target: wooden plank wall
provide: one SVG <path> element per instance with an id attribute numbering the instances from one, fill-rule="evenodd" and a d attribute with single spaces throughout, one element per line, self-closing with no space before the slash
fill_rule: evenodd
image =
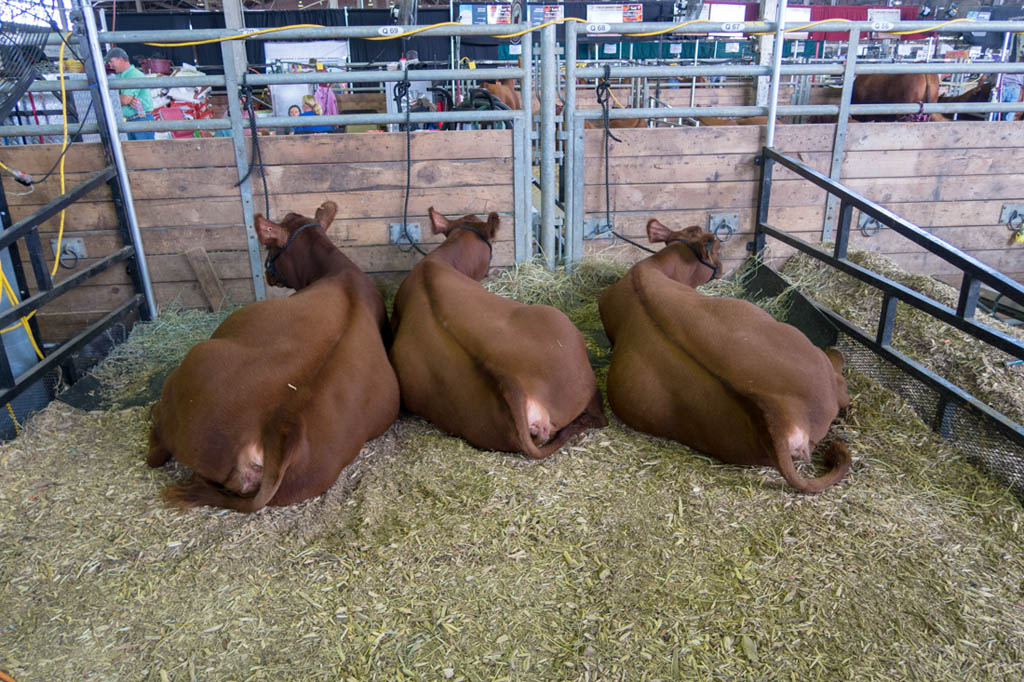
<path id="1" fill-rule="evenodd" d="M 1016 279 L 1024 282 L 1024 246 L 1014 243 L 1010 231 L 998 221 L 1003 203 L 1024 203 L 1024 177 L 1014 160 L 1024 157 L 1024 122 L 964 122 L 932 123 L 853 123 L 848 131 L 848 150 L 842 173 L 845 184 Z M 727 273 L 745 258 L 745 244 L 752 236 L 759 170 L 752 161 L 763 143 L 764 127 L 617 129 L 622 143 L 610 142 L 610 193 L 615 222 L 622 234 L 646 244 L 645 224 L 651 216 L 674 228 L 695 224 L 706 226 L 710 212 L 739 213 L 742 229 L 723 249 Z M 777 166 L 772 190 L 770 222 L 808 241 L 818 242 L 824 214 L 824 192 Z M 954 269 L 889 230 L 869 238 L 854 230 L 850 248 L 881 251 L 912 272 L 948 277 Z M 820 171 L 827 172 L 834 125 L 782 125 L 776 131 L 777 148 Z M 586 131 L 585 217 L 602 219 L 605 204 L 602 130 Z M 605 252 L 630 263 L 646 255 L 635 247 L 602 239 L 585 242 L 586 253 Z M 776 242 L 772 251 L 781 259 L 790 251 Z"/>
<path id="2" fill-rule="evenodd" d="M 225 138 L 125 142 L 123 147 L 157 304 L 202 309 L 207 303 L 185 252 L 200 246 L 205 250 L 232 303 L 250 303 L 254 298 L 231 139 Z M 406 137 L 401 133 L 259 137 L 270 196 L 270 217 L 280 220 L 289 210 L 311 216 L 325 199 L 337 202 L 340 209 L 329 233 L 350 258 L 370 274 L 406 273 L 420 256 L 388 244 L 389 222 L 401 222 L 406 180 Z M 494 265 L 501 266 L 513 263 L 513 168 L 511 131 L 416 131 L 412 136 L 412 184 L 408 212 L 410 222 L 419 222 L 425 242 L 441 241 L 431 234 L 426 214 L 429 205 L 446 214 L 503 213 L 502 229 L 494 246 Z M 45 340 L 61 340 L 131 295 L 131 284 L 123 265 L 45 306 L 38 315 Z M 82 238 L 89 257 L 72 270 L 59 269 L 57 281 L 121 247 L 122 242 L 108 186 L 103 186 L 67 211 L 64 236 Z M 8 177 L 3 180 L 15 221 L 61 194 L 56 174 L 26 195 Z M 50 144 L 3 148 L 4 164 L 40 175 L 54 163 L 60 149 Z M 99 144 L 73 144 L 67 153 L 65 165 L 67 188 L 81 182 L 103 163 Z M 41 226 L 40 235 L 47 250 L 60 222 L 55 217 Z M 255 212 L 265 212 L 262 183 L 253 179 Z"/>

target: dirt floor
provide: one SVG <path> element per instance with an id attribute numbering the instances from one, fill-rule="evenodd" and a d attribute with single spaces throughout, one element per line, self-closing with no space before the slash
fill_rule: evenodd
<path id="1" fill-rule="evenodd" d="M 187 473 L 179 467 L 153 470 L 144 465 L 149 407 L 137 399 L 223 318 L 167 311 L 158 323 L 143 326 L 97 371 L 102 409 L 84 409 L 56 401 L 30 420 L 19 437 L 0 448 L 0 669 L 19 682 L 111 680 L 922 680 L 1020 680 L 1024 659 L 1024 516 L 1020 501 L 992 482 L 931 432 L 898 397 L 854 371 L 847 372 L 853 406 L 838 430 L 854 452 L 854 467 L 842 483 L 818 496 L 797 495 L 773 470 L 725 466 L 676 444 L 629 430 L 615 419 L 543 461 L 476 449 L 415 417 L 403 415 L 387 433 L 369 444 L 329 492 L 304 504 L 247 515 L 207 508 L 181 513 L 162 506 L 161 487 Z M 590 266 L 590 280 L 526 283 L 511 276 L 519 298 L 553 300 L 583 328 L 598 368 L 608 349 L 594 322 L 596 294 L 622 272 L 610 266 Z"/>

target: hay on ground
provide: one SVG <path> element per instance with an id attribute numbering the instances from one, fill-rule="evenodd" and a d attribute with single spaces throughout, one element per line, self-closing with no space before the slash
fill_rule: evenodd
<path id="1" fill-rule="evenodd" d="M 797 495 L 773 470 L 726 466 L 671 442 L 633 432 L 612 417 L 609 428 L 588 433 L 543 462 L 476 449 L 417 418 L 403 415 L 385 435 L 370 443 L 329 492 L 303 504 L 246 515 L 212 508 L 179 513 L 160 504 L 159 489 L 184 471 L 146 468 L 147 407 L 87 412 L 56 402 L 32 419 L 20 437 L 0 447 L 0 665 L 19 682 L 113 680 L 784 680 L 1002 680 L 1019 678 L 1024 654 L 1024 513 L 1015 498 L 983 476 L 918 420 L 901 398 L 850 371 L 851 409 L 841 429 L 856 459 L 846 481 L 818 496 Z M 580 324 L 593 351 L 607 353 L 596 318 L 596 295 L 621 271 L 588 263 L 568 277 L 542 276 L 525 267 L 490 284 L 522 299 L 554 303 Z M 207 324 L 187 314 L 140 326 L 100 374 L 109 385 L 129 386 L 179 358 Z"/>

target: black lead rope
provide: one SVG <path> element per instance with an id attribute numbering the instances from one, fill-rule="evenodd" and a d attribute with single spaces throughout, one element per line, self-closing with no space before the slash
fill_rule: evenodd
<path id="1" fill-rule="evenodd" d="M 665 244 L 676 242 L 686 245 L 691 251 L 699 262 L 712 270 L 712 274 L 708 281 L 714 280 L 718 273 L 718 266 L 708 261 L 692 243 L 682 239 L 668 239 Z M 708 256 L 710 256 L 710 252 L 708 252 Z"/>
<path id="2" fill-rule="evenodd" d="M 609 166 L 609 138 L 621 143 L 620 139 L 611 134 L 609 122 L 610 78 L 610 65 L 604 65 L 604 80 L 597 85 L 597 101 L 602 107 L 604 128 L 604 155 L 605 177 L 604 181 L 606 201 L 606 224 L 614 236 L 642 250 L 652 254 L 657 252 L 616 232 L 612 227 L 612 222 L 610 216 L 610 189 Z"/>
<path id="3" fill-rule="evenodd" d="M 258 166 L 263 188 L 265 203 L 265 215 L 270 215 L 269 193 L 266 180 L 264 165 L 262 161 L 261 149 L 259 145 L 254 106 L 254 98 L 251 86 L 245 84 L 246 77 L 244 74 L 242 89 L 249 120 L 249 124 L 252 141 L 252 149 L 250 156 L 248 169 L 245 175 L 234 185 L 237 187 L 250 177 L 254 168 Z"/>
<path id="4" fill-rule="evenodd" d="M 319 226 L 319 223 L 313 222 L 304 225 L 296 229 L 289 237 L 284 245 L 272 256 L 268 250 L 264 265 L 266 273 L 284 286 L 291 288 L 296 288 L 289 285 L 275 268 L 275 262 L 288 248 L 299 234 L 308 228 Z"/>
<path id="5" fill-rule="evenodd" d="M 453 225 L 451 229 L 461 229 L 473 232 L 480 239 L 488 246 L 489 252 L 489 266 L 493 256 L 493 248 L 491 243 L 486 236 L 485 236 L 478 230 L 470 226 L 464 225 Z"/>
<path id="6" fill-rule="evenodd" d="M 410 119 L 412 102 L 409 96 L 410 84 L 407 69 L 404 69 L 404 79 L 395 84 L 395 101 L 398 107 L 402 106 L 403 100 L 406 100 L 405 115 L 406 150 L 406 181 L 402 221 L 401 233 L 410 246 L 403 247 L 400 238 L 396 244 L 400 251 L 408 252 L 414 249 L 423 256 L 427 254 L 412 239 L 408 232 L 408 208 L 411 189 L 411 128 Z"/>

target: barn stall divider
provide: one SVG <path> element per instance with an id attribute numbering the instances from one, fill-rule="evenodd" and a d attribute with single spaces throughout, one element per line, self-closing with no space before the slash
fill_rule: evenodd
<path id="1" fill-rule="evenodd" d="M 565 129 L 567 252 L 569 261 L 599 250 L 631 263 L 645 256 L 631 243 L 644 238 L 646 220 L 654 216 L 678 229 L 695 222 L 724 240 L 722 255 L 726 272 L 737 269 L 754 250 L 763 262 L 778 267 L 797 250 L 807 252 L 885 291 L 876 339 L 832 311 L 824 310 L 845 333 L 900 370 L 903 387 L 910 376 L 930 398 L 914 402 L 916 410 L 944 437 L 966 443 L 975 460 L 1019 494 L 1024 493 L 1024 427 L 922 364 L 895 350 L 890 343 L 897 298 L 1019 359 L 1024 359 L 1024 344 L 973 320 L 980 283 L 1019 305 L 1024 301 L 1024 264 L 1006 224 L 1007 207 L 1020 203 L 1022 181 L 1011 171 L 1024 143 L 1024 126 L 1020 122 L 850 123 L 851 115 L 1021 111 L 1021 104 L 967 103 L 852 105 L 853 78 L 860 73 L 1022 73 L 1024 64 L 857 64 L 860 31 L 879 28 L 865 21 L 834 27 L 849 33 L 846 64 L 781 64 L 781 51 L 775 51 L 773 65 L 669 66 L 566 66 Z M 577 79 L 689 78 L 707 74 L 719 76 L 772 76 L 767 106 L 671 107 L 612 107 L 607 98 L 577 106 Z M 943 277 L 961 287 L 961 302 L 955 311 L 845 260 L 851 240 L 859 247 L 884 253 L 909 270 Z M 843 85 L 838 104 L 779 105 L 780 75 L 842 75 Z M 607 129 L 614 119 L 705 116 L 767 116 L 763 140 L 760 126 Z M 584 29 L 647 35 L 673 31 L 673 26 L 614 24 Z M 777 125 L 777 116 L 836 116 L 835 125 Z M 902 22 L 888 29 L 897 32 L 962 30 L 923 22 Z M 903 220 L 871 199 L 912 215 L 929 231 Z M 574 54 L 578 25 L 566 26 L 567 53 Z M 985 30 L 1020 30 L 1020 21 L 986 25 Z M 837 245 L 831 258 L 817 246 L 835 240 Z M 764 248 L 765 233 L 779 240 L 767 254 Z M 588 120 L 604 123 L 605 131 L 585 130 Z M 765 30 L 760 23 L 743 25 L 746 34 Z M 860 235 L 850 230 L 856 208 Z M 776 41 L 781 42 L 783 26 L 776 23 Z M 852 189 L 836 184 L 843 177 Z"/>
<path id="2" fill-rule="evenodd" d="M 849 124 L 850 113 L 915 113 L 918 105 L 849 105 L 855 73 L 954 72 L 1022 72 L 1022 64 L 859 65 L 855 57 L 860 31 L 879 28 L 869 23 L 832 22 L 821 29 L 849 31 L 847 64 L 782 64 L 780 50 L 771 65 L 635 66 L 576 67 L 575 59 L 566 60 L 562 84 L 553 26 L 363 27 L 288 28 L 259 36 L 237 29 L 160 32 L 160 41 L 224 40 L 225 76 L 117 80 L 111 88 L 150 86 L 225 86 L 229 92 L 278 83 L 306 82 L 393 83 L 463 79 L 470 73 L 458 68 L 294 74 L 248 74 L 231 39 L 395 38 L 420 32 L 435 35 L 521 35 L 524 64 L 534 64 L 531 31 L 540 30 L 540 122 L 535 134 L 529 106 L 520 111 L 337 115 L 320 118 L 325 125 L 420 124 L 440 121 L 507 122 L 513 130 L 392 133 L 298 138 L 259 137 L 267 198 L 250 165 L 243 113 L 235 97 L 228 96 L 229 119 L 120 124 L 122 131 L 232 130 L 232 140 L 134 142 L 124 145 L 147 252 L 153 260 L 156 303 L 198 307 L 255 301 L 266 295 L 251 220 L 257 211 L 304 210 L 335 194 L 344 195 L 333 236 L 366 271 L 380 275 L 406 272 L 415 261 L 403 204 L 408 190 L 410 215 L 421 215 L 430 204 L 448 213 L 497 211 L 514 217 L 515 228 L 498 243 L 495 265 L 523 262 L 540 254 L 547 267 L 572 266 L 586 253 L 606 249 L 611 229 L 624 236 L 638 237 L 653 210 L 664 220 L 703 223 L 725 238 L 725 271 L 733 270 L 748 256 L 744 238 L 752 235 L 758 184 L 756 165 L 762 146 L 792 154 L 834 179 L 844 178 L 866 196 L 896 203 L 953 243 L 1019 278 L 1021 269 L 1016 254 L 973 227 L 1006 232 L 994 215 L 1000 200 L 1017 200 L 1016 184 L 1001 169 L 1024 143 L 1018 123 Z M 716 93 L 711 106 L 618 108 L 605 112 L 577 97 L 577 78 L 694 78 L 698 76 L 771 77 L 767 106 L 746 106 Z M 776 176 L 772 220 L 814 244 L 832 238 L 838 204 L 822 191 L 808 193 L 788 170 Z M 615 132 L 624 141 L 609 143 L 601 130 L 584 131 L 587 120 L 769 114 L 763 141 L 760 127 L 642 128 Z M 578 32 L 635 34 L 734 31 L 750 34 L 796 30 L 777 21 L 740 24 L 566 24 L 566 54 L 574 55 Z M 126 273 L 110 272 L 67 310 L 39 317 L 56 336 L 65 333 L 60 319 L 94 318 L 125 295 Z M 845 76 L 838 104 L 779 105 L 780 77 L 816 75 Z M 75 212 L 70 230 L 79 230 L 91 256 L 111 250 L 114 220 L 102 191 Z M 926 22 L 902 22 L 890 30 L 1015 30 L 1020 24 L 964 22 L 949 27 Z M 524 101 L 531 101 L 531 66 L 471 71 L 473 78 L 518 78 Z M 1018 111 L 1020 104 L 925 104 L 925 112 Z M 898 263 L 926 272 L 945 262 L 925 253 L 893 251 Z M 835 125 L 774 125 L 778 115 L 838 115 Z M 151 31 L 101 32 L 102 42 L 139 43 L 155 39 Z M 69 154 L 72 172 L 86 174 L 99 163 L 86 146 Z M 560 227 L 556 209 L 558 161 L 564 166 L 565 221 Z M 26 211 L 53 191 L 43 185 L 35 196 L 16 198 L 15 211 Z M 283 129 L 295 125 L 290 117 L 259 117 L 259 128 Z M 540 188 L 539 230 L 532 229 L 531 182 Z M 893 240 L 885 231 L 874 237 L 853 240 L 885 251 Z M 953 176 L 943 166 L 953 146 L 965 167 Z M 564 86 L 563 130 L 559 141 L 554 104 Z M 662 103 L 696 98 L 692 88 L 663 96 Z M 614 247 L 615 256 L 631 262 L 641 255 L 630 247 Z M 769 257 L 776 263 L 794 250 L 782 246 Z M 534 139 L 540 173 L 535 178 L 530 151 Z M 53 91 L 57 84 L 38 82 L 34 88 Z M 955 276 L 954 267 L 930 274 Z M 408 184 L 404 177 L 406 160 L 411 164 Z M 613 210 L 616 222 L 601 218 Z"/>

